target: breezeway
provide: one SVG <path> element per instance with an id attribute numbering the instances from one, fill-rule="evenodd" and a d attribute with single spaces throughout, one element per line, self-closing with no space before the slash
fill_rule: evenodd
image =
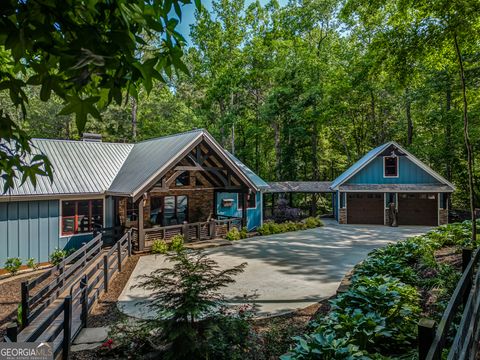
<path id="1" fill-rule="evenodd" d="M 259 316 L 276 315 L 307 306 L 334 295 L 345 274 L 356 264 L 364 259 L 368 253 L 374 249 L 405 238 L 425 233 L 432 228 L 423 226 L 403 226 L 395 228 L 375 225 L 341 225 L 331 220 L 326 220 L 324 227 L 307 230 L 274 235 L 257 237 L 236 241 L 233 245 L 205 250 L 209 257 L 217 261 L 222 268 L 228 268 L 245 262 L 249 263 L 244 272 L 236 277 L 236 282 L 224 289 L 223 293 L 229 302 L 238 304 L 243 303 L 248 299 L 256 304 Z M 134 271 L 118 300 L 118 308 L 127 315 L 138 318 L 151 318 L 155 315 L 148 306 L 151 294 L 143 289 L 131 287 L 138 283 L 138 276 L 149 273 L 158 268 L 172 266 L 163 255 L 148 255 L 140 258 Z"/>

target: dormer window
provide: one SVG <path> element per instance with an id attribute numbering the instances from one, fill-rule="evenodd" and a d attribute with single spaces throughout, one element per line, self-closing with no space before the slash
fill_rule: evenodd
<path id="1" fill-rule="evenodd" d="M 391 156 L 387 157 L 384 157 L 384 177 L 398 177 L 398 157 L 396 156 Z"/>

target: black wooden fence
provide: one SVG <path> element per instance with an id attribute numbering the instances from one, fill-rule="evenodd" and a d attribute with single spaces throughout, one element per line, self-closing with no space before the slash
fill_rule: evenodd
<path id="1" fill-rule="evenodd" d="M 475 359 L 477 349 L 480 338 L 479 318 L 480 300 L 480 273 L 479 269 L 480 251 L 477 249 L 472 257 L 472 250 L 468 249 L 463 249 L 463 274 L 458 284 L 437 327 L 434 321 L 426 319 L 422 319 L 419 324 L 419 360 L 440 360 L 447 345 L 447 338 L 452 329 L 454 317 L 463 309 L 461 323 L 456 331 L 454 340 L 448 354 L 448 360 L 471 360 Z"/>
<path id="2" fill-rule="evenodd" d="M 108 250 L 102 250 L 102 233 L 64 260 L 57 266 L 46 272 L 36 279 L 22 284 L 22 324 L 9 324 L 5 341 L 10 342 L 31 342 L 35 341 L 54 342 L 54 358 L 68 359 L 71 343 L 83 327 L 87 326 L 89 313 L 101 294 L 108 291 L 108 285 L 114 275 L 122 270 L 124 262 L 132 253 L 132 235 L 130 230 Z M 33 294 L 29 292 L 40 284 L 40 289 Z M 54 280 L 48 280 L 53 276 Z M 40 283 L 48 282 L 44 285 Z"/>

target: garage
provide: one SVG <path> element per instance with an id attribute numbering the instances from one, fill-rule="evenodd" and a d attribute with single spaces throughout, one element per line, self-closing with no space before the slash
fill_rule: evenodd
<path id="1" fill-rule="evenodd" d="M 435 193 L 398 193 L 398 225 L 425 225 L 434 226 L 438 225 L 438 195 Z"/>
<path id="2" fill-rule="evenodd" d="M 347 193 L 347 224 L 384 224 L 384 193 Z"/>

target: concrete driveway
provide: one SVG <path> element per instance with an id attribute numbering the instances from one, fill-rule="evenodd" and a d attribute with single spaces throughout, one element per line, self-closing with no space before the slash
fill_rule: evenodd
<path id="1" fill-rule="evenodd" d="M 245 272 L 236 277 L 236 282 L 225 289 L 224 294 L 229 301 L 235 303 L 244 303 L 244 296 L 252 298 L 258 309 L 258 316 L 275 315 L 305 307 L 335 294 L 336 290 L 344 276 L 353 266 L 365 258 L 371 250 L 402 239 L 427 232 L 432 228 L 423 226 L 403 226 L 396 228 L 372 225 L 340 225 L 331 220 L 326 220 L 324 227 L 302 231 L 252 238 L 238 241 L 231 245 L 204 251 L 224 268 L 248 262 Z M 150 294 L 143 289 L 131 288 L 136 282 L 137 275 L 148 274 L 156 268 L 171 266 L 162 255 L 149 255 L 141 257 L 118 301 L 119 309 L 127 315 L 139 318 L 151 318 L 153 314 L 147 305 Z"/>

